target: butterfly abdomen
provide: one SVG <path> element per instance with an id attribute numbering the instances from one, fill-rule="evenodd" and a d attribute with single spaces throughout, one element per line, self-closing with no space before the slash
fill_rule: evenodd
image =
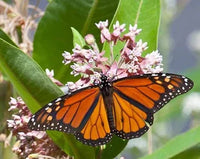
<path id="1" fill-rule="evenodd" d="M 105 97 L 104 98 L 104 103 L 106 107 L 106 110 L 109 123 L 110 129 L 113 130 L 115 126 L 114 124 L 113 111 L 113 105 L 114 103 L 113 102 L 112 95 L 110 95 Z"/>

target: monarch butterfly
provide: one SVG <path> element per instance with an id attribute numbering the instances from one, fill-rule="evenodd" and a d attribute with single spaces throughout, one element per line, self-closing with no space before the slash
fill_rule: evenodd
<path id="1" fill-rule="evenodd" d="M 179 75 L 166 73 L 158 73 L 156 74 L 148 74 L 132 76 L 110 81 L 105 75 L 101 75 L 101 80 L 99 84 L 95 84 L 92 86 L 84 88 L 58 98 L 54 100 L 42 108 L 32 116 L 28 124 L 31 129 L 36 130 L 56 130 L 74 134 L 77 139 L 83 143 L 93 146 L 103 145 L 110 141 L 113 135 L 114 134 L 123 139 L 130 139 L 139 137 L 148 131 L 147 121 L 151 126 L 153 123 L 153 114 L 163 107 L 167 103 L 172 99 L 179 95 L 187 92 L 193 87 L 193 83 L 189 78 Z"/>

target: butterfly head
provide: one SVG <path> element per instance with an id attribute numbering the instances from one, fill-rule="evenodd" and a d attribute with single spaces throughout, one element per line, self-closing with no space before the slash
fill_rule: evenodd
<path id="1" fill-rule="evenodd" d="M 107 76 L 106 75 L 102 74 L 100 78 L 101 82 L 100 82 L 99 86 L 102 90 L 102 88 L 111 87 L 111 82 L 109 81 Z"/>
<path id="2" fill-rule="evenodd" d="M 100 76 L 101 81 L 107 81 L 108 79 L 108 77 L 106 75 L 102 74 L 101 73 L 101 78 Z"/>

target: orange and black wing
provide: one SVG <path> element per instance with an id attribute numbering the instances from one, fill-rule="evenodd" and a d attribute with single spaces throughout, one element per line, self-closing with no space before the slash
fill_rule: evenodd
<path id="1" fill-rule="evenodd" d="M 102 96 L 98 87 L 89 87 L 76 91 L 69 95 L 65 95 L 56 99 L 48 104 L 42 108 L 32 116 L 28 124 L 30 129 L 37 130 L 57 130 L 65 132 L 74 134 L 78 140 L 86 144 L 91 145 L 101 145 L 109 141 L 112 136 L 110 132 L 110 129 L 103 101 Z"/>
<path id="2" fill-rule="evenodd" d="M 148 129 L 146 122 L 148 122 L 151 126 L 153 122 L 153 114 L 161 108 L 172 99 L 179 95 L 184 93 L 190 90 L 193 86 L 193 82 L 189 79 L 185 77 L 180 75 L 159 73 L 157 74 L 145 74 L 141 76 L 134 76 L 117 80 L 113 82 L 113 90 L 114 88 L 113 97 L 114 104 L 113 107 L 113 113 L 115 125 L 115 134 L 122 138 L 127 139 L 138 137 L 145 133 Z"/>
<path id="3" fill-rule="evenodd" d="M 102 95 L 100 95 L 96 106 L 93 112 L 89 118 L 83 129 L 75 134 L 77 139 L 81 141 L 85 144 L 96 146 L 105 144 L 110 141 L 111 137 L 112 139 L 112 134 L 110 128 L 107 115 L 106 110 L 103 99 Z"/>

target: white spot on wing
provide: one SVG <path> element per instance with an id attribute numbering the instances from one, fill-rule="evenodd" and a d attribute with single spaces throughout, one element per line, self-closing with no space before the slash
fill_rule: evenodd
<path id="1" fill-rule="evenodd" d="M 56 102 L 61 101 L 61 98 L 58 98 L 54 101 Z"/>
<path id="2" fill-rule="evenodd" d="M 152 76 L 158 76 L 158 74 L 154 74 L 156 73 L 152 74 Z"/>

